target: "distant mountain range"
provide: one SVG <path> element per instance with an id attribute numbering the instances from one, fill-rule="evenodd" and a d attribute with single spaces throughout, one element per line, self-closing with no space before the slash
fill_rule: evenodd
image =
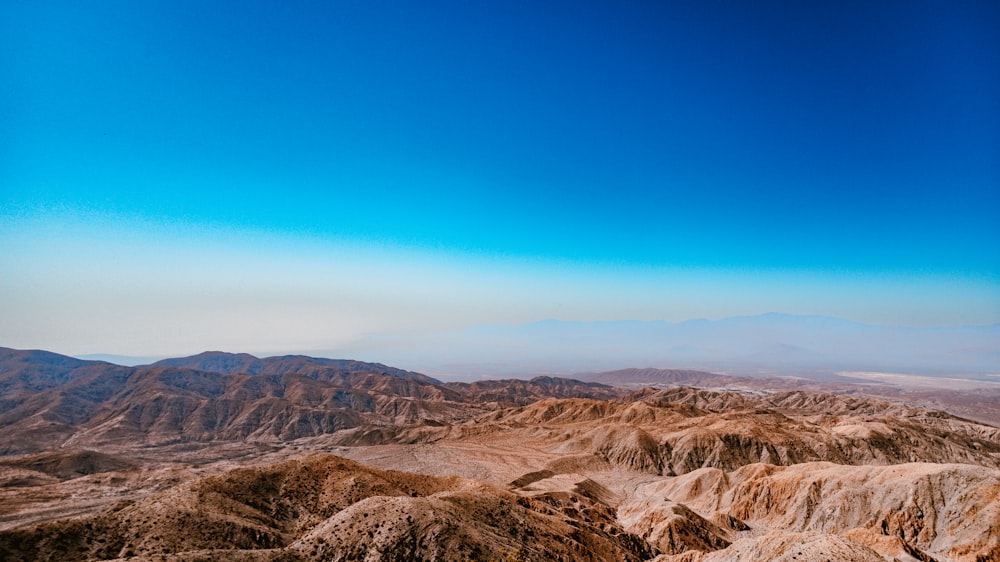
<path id="1" fill-rule="evenodd" d="M 543 398 L 562 397 L 612 398 L 624 393 L 601 384 L 543 377 L 530 380 L 446 383 L 421 374 L 372 363 L 301 356 L 259 358 L 246 354 L 207 352 L 190 357 L 167 359 L 143 367 L 128 367 L 97 361 L 86 361 L 45 351 L 0 349 L 0 455 L 56 448 L 146 444 L 155 445 L 194 441 L 237 440 L 272 442 L 326 434 L 353 427 L 424 422 L 454 421 L 482 412 L 484 407 L 527 404 Z"/>
<path id="2" fill-rule="evenodd" d="M 516 375 L 543 372 L 565 374 L 602 371 L 627 367 L 671 367 L 729 372 L 735 374 L 799 374 L 856 371 L 898 372 L 933 375 L 984 375 L 1000 373 L 1000 325 L 935 328 L 873 326 L 830 317 L 768 314 L 714 320 L 694 320 L 682 322 L 650 321 L 584 322 L 549 320 L 519 325 L 492 325 L 424 335 L 374 335 L 342 352 L 351 356 L 372 357 L 396 364 L 404 364 L 441 377 Z"/>

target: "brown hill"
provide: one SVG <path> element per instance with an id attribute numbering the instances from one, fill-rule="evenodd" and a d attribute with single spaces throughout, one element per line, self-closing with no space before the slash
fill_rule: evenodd
<path id="1" fill-rule="evenodd" d="M 905 403 L 926 408 L 945 410 L 953 414 L 1000 427 L 1000 385 L 995 377 L 955 378 L 898 374 L 872 373 L 850 373 L 840 374 L 808 373 L 793 377 L 755 376 L 734 376 L 692 370 L 647 368 L 641 369 L 632 368 L 606 372 L 576 375 L 580 379 L 628 389 L 655 388 L 668 388 L 684 386 L 717 391 L 735 390 L 748 394 L 759 395 L 795 391 L 841 395 L 855 395 L 890 400 L 895 404 Z"/>
<path id="2" fill-rule="evenodd" d="M 130 368 L 99 362 L 86 362 L 47 353 L 4 350 L 0 355 L 0 428 L 0 453 L 11 454 L 41 451 L 69 444 L 76 446 L 159 444 L 174 442 L 246 439 L 273 441 L 326 433 L 367 423 L 403 423 L 419 419 L 452 418 L 465 412 L 460 395 L 425 376 L 359 362 L 311 361 L 300 358 L 274 358 L 264 366 L 282 374 L 228 374 L 173 367 Z M 299 366 L 302 372 L 291 371 L 293 366 Z"/>
<path id="3" fill-rule="evenodd" d="M 79 560 L 138 556 L 148 559 L 246 560 L 248 551 L 258 551 L 261 560 L 479 560 L 513 554 L 539 560 L 643 560 L 654 555 L 644 542 L 613 527 L 613 512 L 582 497 L 529 499 L 474 481 L 375 470 L 331 455 L 318 455 L 299 460 L 256 468 L 239 469 L 179 486 L 130 505 L 124 505 L 92 517 L 0 532 L 0 553 L 5 560 Z"/>
<path id="4" fill-rule="evenodd" d="M 17 350 L 0 347 L 0 416 L 16 407 L 33 394 L 68 383 L 82 368 L 93 365 L 110 366 L 106 363 L 81 360 L 40 350 Z"/>
<path id="5" fill-rule="evenodd" d="M 187 358 L 164 360 L 150 367 L 130 368 L 99 362 L 81 361 L 48 353 L 5 350 L 0 354 L 0 428 L 0 454 L 23 454 L 61 447 L 126 447 L 196 441 L 246 440 L 280 442 L 364 426 L 390 426 L 418 422 L 446 423 L 465 419 L 501 405 L 526 404 L 543 397 L 560 396 L 616 397 L 622 393 L 604 385 L 544 377 L 529 381 L 445 385 L 430 377 L 378 364 L 292 356 L 266 358 L 211 352 Z"/>
<path id="6" fill-rule="evenodd" d="M 959 462 L 1000 468 L 1000 433 L 997 429 L 924 409 L 893 409 L 877 401 L 796 394 L 756 397 L 691 389 L 676 389 L 640 393 L 615 402 L 580 399 L 546 400 L 474 422 L 480 435 L 522 433 L 524 442 L 553 452 L 592 453 L 620 467 L 657 474 L 681 474 L 709 466 L 731 471 L 747 464 L 764 462 L 782 466 L 822 460 L 851 465 L 882 465 L 912 462 Z M 828 402 L 840 405 L 833 409 Z"/>
<path id="7" fill-rule="evenodd" d="M 944 555 L 951 559 L 983 561 L 1000 559 L 1000 471 L 967 465 L 918 463 L 892 466 L 846 466 L 829 463 L 809 463 L 787 467 L 753 464 L 728 473 L 714 468 L 701 469 L 671 480 L 658 483 L 643 492 L 648 496 L 670 498 L 703 514 L 720 514 L 740 520 L 752 526 L 796 532 L 841 534 L 872 545 L 894 544 L 914 558 Z M 633 505 L 622 509 L 646 511 L 642 505 Z M 703 560 L 728 560 L 735 558 L 707 558 Z M 748 545 L 734 550 L 752 550 Z"/>
<path id="8" fill-rule="evenodd" d="M 300 374 L 272 375 L 229 375 L 173 368 L 134 369 L 113 394 L 101 391 L 102 402 L 87 403 L 90 409 L 79 411 L 75 426 L 64 440 L 77 446 L 135 443 L 160 444 L 180 441 L 259 440 L 272 442 L 328 433 L 368 423 L 406 423 L 421 419 L 451 419 L 464 413 L 465 407 L 449 398 L 457 398 L 452 391 L 433 385 L 371 373 L 353 373 L 331 381 L 319 380 Z M 74 398 L 112 383 L 99 375 L 81 382 L 78 392 L 63 392 L 63 396 Z M 47 406 L 22 419 L 40 418 L 50 420 L 61 411 Z"/>
<path id="9" fill-rule="evenodd" d="M 245 353 L 234 354 L 220 351 L 207 351 L 196 355 L 185 357 L 164 359 L 146 366 L 149 367 L 168 367 L 183 368 L 225 374 L 243 373 L 248 374 L 262 374 L 265 369 L 265 362 L 252 355 Z"/>
<path id="10" fill-rule="evenodd" d="M 369 363 L 353 360 L 317 358 L 300 355 L 291 355 L 260 358 L 245 353 L 235 354 L 218 351 L 208 351 L 194 356 L 166 359 L 153 363 L 147 367 L 172 367 L 197 370 L 225 374 L 257 374 L 280 375 L 296 373 L 324 380 L 348 377 L 353 374 L 373 374 L 390 375 L 402 379 L 411 379 L 426 383 L 441 384 L 438 380 L 422 374 L 386 366 L 378 363 Z"/>
<path id="11" fill-rule="evenodd" d="M 453 382 L 445 383 L 446 387 L 453 389 L 462 394 L 467 401 L 474 403 L 490 403 L 503 406 L 526 405 L 542 399 L 551 398 L 587 398 L 609 400 L 623 396 L 626 392 L 603 384 L 583 382 L 571 379 L 546 376 L 541 376 L 528 380 L 512 379 L 479 381 L 472 383 Z"/>

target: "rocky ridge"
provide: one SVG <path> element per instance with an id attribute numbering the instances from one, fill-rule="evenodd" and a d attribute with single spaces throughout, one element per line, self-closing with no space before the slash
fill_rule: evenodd
<path id="1" fill-rule="evenodd" d="M 133 368 L 92 361 L 82 361 L 45 352 L 0 349 L 0 449 L 1 454 L 24 454 L 62 447 L 160 446 L 174 443 L 246 440 L 275 443 L 363 426 L 386 426 L 420 422 L 455 422 L 496 407 L 530 403 L 542 396 L 587 396 L 607 398 L 623 393 L 605 385 L 545 377 L 529 381 L 498 383 L 449 386 L 430 377 L 377 364 L 292 356 L 257 359 L 252 356 L 209 353 Z"/>

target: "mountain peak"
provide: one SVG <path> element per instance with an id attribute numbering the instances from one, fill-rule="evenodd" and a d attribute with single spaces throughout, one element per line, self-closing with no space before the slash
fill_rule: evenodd
<path id="1" fill-rule="evenodd" d="M 245 353 L 236 354 L 220 351 L 206 351 L 198 354 L 186 357 L 164 359 L 151 364 L 150 367 L 180 367 L 227 374 L 239 373 L 258 374 L 264 372 L 264 364 L 262 360 L 252 355 Z"/>

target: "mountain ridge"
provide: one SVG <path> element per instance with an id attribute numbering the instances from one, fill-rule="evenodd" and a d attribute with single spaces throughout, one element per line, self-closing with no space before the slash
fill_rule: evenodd
<path id="1" fill-rule="evenodd" d="M 131 367 L 75 359 L 50 353 L 23 352 L 5 349 L 0 357 L 0 425 L 7 430 L 0 440 L 0 453 L 33 453 L 57 446 L 82 446 L 134 442 L 159 445 L 175 442 L 244 439 L 276 441 L 319 435 L 363 425 L 455 420 L 481 412 L 485 403 L 515 405 L 551 396 L 597 396 L 610 399 L 623 393 L 605 385 L 553 378 L 495 383 L 466 384 L 444 383 L 432 377 L 379 364 L 291 355 L 259 359 L 250 355 L 212 352 L 157 362 L 149 366 Z"/>

